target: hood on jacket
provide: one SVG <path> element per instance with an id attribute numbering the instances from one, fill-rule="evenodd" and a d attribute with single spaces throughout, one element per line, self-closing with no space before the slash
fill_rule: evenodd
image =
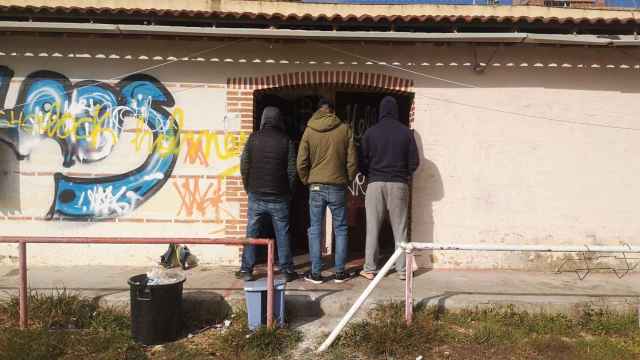
<path id="1" fill-rule="evenodd" d="M 399 119 L 399 113 L 397 101 L 392 96 L 387 96 L 383 98 L 380 104 L 379 113 L 379 121 L 391 119 L 398 121 Z"/>
<path id="2" fill-rule="evenodd" d="M 260 129 L 270 128 L 274 128 L 285 132 L 285 127 L 280 115 L 280 112 L 278 108 L 271 106 L 269 106 L 264 109 L 262 114 L 261 121 Z"/>
<path id="3" fill-rule="evenodd" d="M 307 126 L 316 131 L 321 132 L 327 132 L 332 130 L 340 126 L 341 122 L 339 118 L 335 114 L 321 110 L 317 110 L 313 115 L 309 121 Z"/>

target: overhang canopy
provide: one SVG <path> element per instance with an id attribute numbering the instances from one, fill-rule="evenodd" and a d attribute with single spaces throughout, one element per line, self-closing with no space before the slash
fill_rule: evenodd
<path id="1" fill-rule="evenodd" d="M 640 46 L 640 40 L 637 36 L 629 35 L 584 35 L 517 33 L 429 33 L 377 31 L 333 31 L 311 30 L 233 28 L 217 28 L 147 25 L 40 22 L 0 21 L 0 31 L 21 33 L 25 32 L 74 33 L 120 35 L 124 36 L 133 35 L 238 38 L 273 39 L 307 40 L 344 41 L 399 42 L 450 42 L 485 43 L 518 43 L 595 46 Z"/>
<path id="2" fill-rule="evenodd" d="M 192 28 L 238 28 L 337 31 L 361 31 L 433 33 L 517 33 L 603 35 L 636 35 L 640 27 L 640 19 L 631 11 L 617 11 L 546 8 L 533 6 L 499 6 L 469 7 L 444 5 L 437 7 L 416 7 L 400 5 L 381 7 L 360 5 L 355 8 L 337 8 L 342 5 L 324 6 L 320 8 L 327 11 L 342 11 L 330 14 L 319 13 L 316 5 L 288 2 L 230 1 L 228 10 L 194 10 L 160 9 L 41 6 L 0 6 L 0 21 L 55 23 L 82 23 L 124 25 L 153 25 Z M 349 10 L 358 11 L 357 15 L 344 12 Z M 266 12 L 251 12 L 246 9 Z M 286 14 L 278 11 L 291 11 Z"/>

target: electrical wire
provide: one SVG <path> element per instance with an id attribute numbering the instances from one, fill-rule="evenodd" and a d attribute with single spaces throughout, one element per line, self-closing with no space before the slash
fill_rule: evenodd
<path id="1" fill-rule="evenodd" d="M 477 105 L 438 97 L 421 94 L 420 96 L 435 101 L 461 106 L 482 110 L 501 113 L 518 117 L 522 117 L 532 119 L 543 120 L 557 123 L 575 125 L 604 128 L 629 131 L 640 132 L 640 128 L 612 125 L 600 123 L 560 119 L 538 115 L 522 113 L 515 111 L 505 110 L 488 106 Z M 391 68 L 434 80 L 469 88 L 480 88 L 479 86 L 471 84 L 455 81 L 432 75 L 416 71 L 399 66 L 390 64 L 345 50 L 324 44 L 317 45 L 333 50 L 342 54 L 347 55 L 374 63 L 381 66 Z"/>
<path id="2" fill-rule="evenodd" d="M 326 44 L 318 43 L 319 46 L 327 48 L 343 54 L 347 55 L 371 62 L 380 65 L 389 67 L 416 75 L 447 83 L 463 87 L 472 88 L 478 88 L 478 86 L 472 84 L 464 83 L 447 79 L 420 72 L 384 62 L 363 56 L 350 52 L 336 48 Z"/>
<path id="3" fill-rule="evenodd" d="M 151 66 L 139 69 L 119 75 L 113 77 L 105 80 L 101 80 L 75 88 L 71 90 L 64 92 L 65 95 L 69 95 L 79 88 L 94 86 L 106 83 L 124 78 L 128 76 L 157 69 L 171 64 L 182 60 L 181 59 L 194 57 L 197 56 L 214 51 L 233 45 L 245 40 L 246 39 L 238 39 L 233 41 L 226 43 L 210 48 L 205 49 L 192 53 L 180 57 L 175 59 Z M 16 108 L 23 107 L 29 103 L 27 102 L 21 104 L 17 104 L 13 106 L 14 110 Z"/>

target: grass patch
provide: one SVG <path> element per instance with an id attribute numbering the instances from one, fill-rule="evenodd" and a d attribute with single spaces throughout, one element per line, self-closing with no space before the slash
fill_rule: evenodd
<path id="1" fill-rule="evenodd" d="M 81 297 L 64 289 L 60 289 L 50 293 L 43 293 L 31 292 L 28 297 L 30 326 L 52 330 L 61 330 L 65 329 L 72 330 L 84 329 L 125 330 L 129 328 L 129 320 L 127 314 L 122 311 L 110 308 L 99 308 L 97 301 Z M 19 319 L 19 301 L 17 297 L 12 297 L 8 302 L 2 305 L 0 309 L 10 321 L 10 325 L 17 326 Z"/>
<path id="2" fill-rule="evenodd" d="M 210 343 L 211 348 L 215 349 L 215 355 L 221 359 L 243 359 L 252 360 L 269 359 L 286 358 L 286 354 L 290 353 L 298 343 L 302 341 L 302 333 L 298 331 L 285 328 L 280 328 L 270 329 L 263 327 L 254 332 L 249 331 L 247 324 L 247 317 L 246 310 L 241 309 L 233 315 L 231 322 L 231 326 L 219 335 L 212 338 Z"/>
<path id="3" fill-rule="evenodd" d="M 564 360 L 627 359 L 640 359 L 640 332 L 636 313 L 620 313 L 587 307 L 572 315 L 537 313 L 517 311 L 512 307 L 479 309 L 439 313 L 433 308 L 417 306 L 414 312 L 414 322 L 409 326 L 405 325 L 403 303 L 388 303 L 376 307 L 366 320 L 352 323 L 329 351 L 321 357 L 325 360 L 353 360 L 376 359 L 413 360 L 421 356 L 425 359 L 556 359 Z M 199 334 L 157 347 L 144 347 L 134 343 L 130 336 L 130 323 L 128 315 L 121 310 L 101 307 L 95 301 L 61 290 L 51 294 L 29 294 L 31 328 L 24 330 L 17 329 L 18 303 L 16 298 L 0 304 L 0 358 L 23 360 L 56 359 L 177 359 L 266 360 L 291 358 L 292 350 L 302 341 L 302 334 L 297 330 L 261 328 L 254 332 L 248 329 L 246 310 L 240 309 L 230 315 L 231 324 L 225 328 L 213 327 Z M 216 313 L 204 313 L 199 309 L 184 314 L 200 314 L 209 323 L 221 315 Z M 187 323 L 200 325 L 197 319 L 185 319 Z M 317 354 L 310 354 L 309 358 L 318 359 Z"/>
<path id="4" fill-rule="evenodd" d="M 593 334 L 602 335 L 626 335 L 632 333 L 637 333 L 639 328 L 638 323 L 637 313 L 628 312 L 624 313 L 613 312 L 605 309 L 597 309 L 590 307 L 586 307 L 582 311 L 577 323 L 582 330 L 587 331 Z"/>
<path id="5" fill-rule="evenodd" d="M 527 341 L 526 346 L 532 350 L 532 352 L 543 358 L 554 359 L 571 359 L 576 353 L 577 346 L 573 341 L 557 336 L 535 336 Z"/>
<path id="6" fill-rule="evenodd" d="M 632 351 L 628 342 L 620 339 L 605 337 L 598 337 L 587 340 L 583 338 L 577 342 L 577 353 L 575 359 L 592 360 L 609 359 L 624 360 L 639 359 L 640 353 Z"/>
<path id="7" fill-rule="evenodd" d="M 637 315 L 633 313 L 619 313 L 587 307 L 574 316 L 559 314 L 535 313 L 517 311 L 512 307 L 468 310 L 439 314 L 432 308 L 417 307 L 414 311 L 414 321 L 411 326 L 405 325 L 403 303 L 388 303 L 376 307 L 365 320 L 351 324 L 328 353 L 324 355 L 324 359 L 415 359 L 420 356 L 436 359 L 576 359 L 640 359 L 640 332 Z"/>
<path id="8" fill-rule="evenodd" d="M 198 360 L 203 359 L 235 359 L 262 360 L 286 358 L 288 353 L 303 339 L 300 332 L 287 329 L 270 329 L 262 328 L 252 333 L 247 326 L 247 314 L 243 309 L 232 315 L 231 326 L 225 329 L 213 328 L 195 336 L 159 346 L 147 347 L 134 343 L 130 335 L 130 321 L 127 313 L 119 309 L 100 307 L 97 302 L 63 290 L 52 293 L 31 293 L 29 297 L 30 329 L 22 330 L 17 327 L 18 319 L 18 300 L 14 297 L 0 304 L 0 359 L 32 360 L 49 359 L 157 359 L 161 360 L 178 359 Z M 186 318 L 184 323 L 201 325 L 198 321 L 203 320 Z M 215 317 L 221 314 L 207 314 L 207 325 Z M 197 308 L 195 314 L 202 314 L 202 309 Z M 185 311 L 185 315 L 194 314 Z"/>
<path id="9" fill-rule="evenodd" d="M 342 348 L 350 350 L 340 354 L 346 358 L 350 357 L 349 353 L 374 359 L 381 358 L 398 358 L 411 357 L 416 358 L 420 352 L 427 348 L 426 344 L 432 344 L 438 341 L 442 334 L 439 328 L 439 324 L 435 321 L 431 311 L 417 311 L 412 325 L 408 327 L 404 321 L 404 305 L 396 302 L 375 308 L 370 315 L 370 319 L 354 324 L 347 328 L 339 343 Z M 338 353 L 334 355 L 339 357 Z"/>
<path id="10" fill-rule="evenodd" d="M 21 360 L 81 358 L 98 359 L 141 359 L 146 358 L 141 347 L 133 342 L 129 335 L 130 323 L 128 315 L 123 311 L 112 308 L 102 308 L 93 300 L 84 298 L 65 290 L 59 290 L 52 293 L 37 293 L 33 292 L 29 294 L 29 311 L 30 329 L 22 330 L 17 327 L 19 315 L 17 298 L 12 298 L 0 305 L 0 319 L 7 319 L 0 334 L 0 353 L 7 358 Z"/>

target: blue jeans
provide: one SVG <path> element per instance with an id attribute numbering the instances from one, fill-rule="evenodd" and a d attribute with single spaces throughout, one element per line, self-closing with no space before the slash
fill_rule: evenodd
<path id="1" fill-rule="evenodd" d="M 261 196 L 249 193 L 248 215 L 247 238 L 257 238 L 261 237 L 260 225 L 262 217 L 270 217 L 275 233 L 280 271 L 285 272 L 294 271 L 290 245 L 289 222 L 289 197 L 267 196 Z M 252 272 L 255 262 L 255 245 L 245 245 L 242 257 L 241 271 Z"/>
<path id="2" fill-rule="evenodd" d="M 323 266 L 321 258 L 321 240 L 324 216 L 327 206 L 330 209 L 333 221 L 333 229 L 335 236 L 335 271 L 340 272 L 344 271 L 345 267 L 347 252 L 348 229 L 346 217 L 346 186 L 312 184 L 310 187 L 309 204 L 310 218 L 310 226 L 308 230 L 309 250 L 311 262 L 311 270 L 312 274 L 320 274 Z"/>

